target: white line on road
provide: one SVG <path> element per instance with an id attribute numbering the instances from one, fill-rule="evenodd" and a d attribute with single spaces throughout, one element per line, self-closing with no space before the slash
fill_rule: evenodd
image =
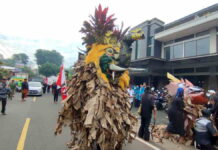
<path id="1" fill-rule="evenodd" d="M 36 100 L 36 97 L 33 97 L 33 102 L 37 101 Z"/>
<path id="2" fill-rule="evenodd" d="M 150 142 L 145 141 L 138 137 L 136 137 L 136 141 L 137 140 L 146 145 L 150 147 L 155 150 L 161 150 L 161 149 L 149 143 Z"/>

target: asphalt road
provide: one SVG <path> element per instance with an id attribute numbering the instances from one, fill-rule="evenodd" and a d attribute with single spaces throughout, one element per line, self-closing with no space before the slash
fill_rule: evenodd
<path id="1" fill-rule="evenodd" d="M 55 104 L 53 103 L 51 94 L 46 94 L 41 97 L 28 97 L 26 102 L 21 102 L 21 97 L 20 93 L 17 93 L 12 101 L 8 100 L 6 110 L 7 116 L 0 115 L 0 150 L 61 150 L 67 150 L 66 144 L 70 139 L 70 133 L 69 128 L 65 128 L 62 134 L 54 137 L 54 131 L 56 124 L 56 120 L 58 115 L 58 111 L 61 109 L 62 105 L 61 103 Z M 132 144 L 128 144 L 124 146 L 123 150 L 131 150 L 135 149 L 140 150 L 160 150 L 156 147 L 137 138 Z"/>

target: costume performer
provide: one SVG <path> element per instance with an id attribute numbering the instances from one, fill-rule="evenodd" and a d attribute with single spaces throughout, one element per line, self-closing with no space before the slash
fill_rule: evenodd
<path id="1" fill-rule="evenodd" d="M 136 125 L 137 121 L 136 117 L 131 113 L 130 108 L 131 107 L 127 90 L 129 82 L 128 68 L 123 68 L 117 65 L 127 61 L 131 57 L 125 58 L 123 54 L 123 62 L 119 62 L 121 47 L 121 43 L 129 41 L 121 41 L 127 38 L 131 43 L 135 40 L 143 38 L 143 34 L 139 32 L 132 33 L 125 37 L 125 33 L 129 30 L 127 29 L 122 32 L 123 24 L 120 30 L 114 24 L 115 19 L 113 15 L 107 16 L 108 8 L 102 9 L 101 4 L 95 11 L 95 15 L 90 17 L 91 21 L 85 21 L 81 30 L 85 35 L 83 38 L 87 48 L 87 53 L 84 60 L 80 60 L 75 64 L 73 77 L 68 86 L 68 97 L 65 101 L 64 106 L 59 115 L 58 119 L 58 123 L 55 134 L 58 134 L 62 132 L 62 126 L 69 125 L 72 136 L 71 142 L 67 145 L 73 150 L 94 150 L 98 149 L 103 150 L 121 150 L 123 145 L 126 141 L 131 142 L 135 135 L 134 126 Z"/>

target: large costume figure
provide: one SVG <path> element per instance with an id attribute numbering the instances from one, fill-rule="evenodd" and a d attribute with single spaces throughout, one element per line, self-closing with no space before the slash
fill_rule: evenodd
<path id="1" fill-rule="evenodd" d="M 91 17 L 91 21 L 85 21 L 81 30 L 85 35 L 83 39 L 87 49 L 87 55 L 85 56 L 85 60 L 81 60 L 76 63 L 73 76 L 68 86 L 68 93 L 69 95 L 59 116 L 58 120 L 58 124 L 55 134 L 61 133 L 63 125 L 69 125 L 70 129 L 71 129 L 72 139 L 68 146 L 74 150 L 93 150 L 97 149 L 106 150 L 121 150 L 122 146 L 125 141 L 131 142 L 135 134 L 134 127 L 138 121 L 132 114 L 130 110 L 131 105 L 128 101 L 129 97 L 126 89 L 129 84 L 128 68 L 122 68 L 116 64 L 120 64 L 119 59 L 119 55 L 121 47 L 121 42 L 128 29 L 127 29 L 122 32 L 122 27 L 119 29 L 115 27 L 113 15 L 107 16 L 108 8 L 102 9 L 101 5 L 99 5 L 98 9 L 95 10 L 95 15 Z M 138 31 L 135 35 L 129 37 L 132 41 L 144 37 Z M 126 61 L 130 58 L 124 59 Z"/>

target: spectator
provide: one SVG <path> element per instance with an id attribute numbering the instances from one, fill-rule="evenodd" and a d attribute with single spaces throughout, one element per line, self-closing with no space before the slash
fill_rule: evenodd
<path id="1" fill-rule="evenodd" d="M 24 82 L 22 84 L 22 89 L 21 87 L 22 95 L 22 101 L 25 101 L 25 99 L 27 96 L 29 89 L 28 83 L 26 78 L 25 80 L 24 78 Z"/>
<path id="2" fill-rule="evenodd" d="M 14 96 L 16 88 L 16 85 L 13 79 L 9 84 L 10 90 L 10 97 L 11 101 Z"/>
<path id="3" fill-rule="evenodd" d="M 6 109 L 7 100 L 7 96 L 9 92 L 9 89 L 5 86 L 8 86 L 6 84 L 6 80 L 4 77 L 2 80 L 1 78 L 0 87 L 0 99 L 2 102 L 2 110 L 1 111 L 2 115 L 6 115 L 5 111 Z"/>
<path id="4" fill-rule="evenodd" d="M 53 93 L 54 97 L 54 103 L 57 103 L 58 102 L 58 98 L 60 90 L 61 89 L 57 87 L 56 83 L 53 83 L 52 88 Z"/>
<path id="5" fill-rule="evenodd" d="M 46 93 L 47 85 L 44 81 L 43 86 L 43 94 L 45 94 Z"/>
<path id="6" fill-rule="evenodd" d="M 209 118 L 211 115 L 211 113 L 209 109 L 205 109 L 201 111 L 203 116 L 196 120 L 195 125 L 195 138 L 197 145 L 199 145 L 200 150 L 215 150 L 217 149 L 212 146 L 212 138 L 210 137 L 218 136 L 218 133 L 215 128 L 214 128 L 212 123 Z"/>
<path id="7" fill-rule="evenodd" d="M 140 93 L 140 88 L 137 84 L 134 89 L 135 97 L 135 103 L 134 101 L 135 105 L 134 105 L 137 109 L 140 105 L 140 98 L 139 91 Z"/>
<path id="8" fill-rule="evenodd" d="M 17 83 L 17 88 L 18 86 L 17 91 L 20 92 L 21 92 L 22 84 L 22 80 L 19 80 Z"/>
<path id="9" fill-rule="evenodd" d="M 50 92 L 51 85 L 49 83 L 47 86 L 47 93 L 51 93 Z"/>
<path id="10" fill-rule="evenodd" d="M 127 89 L 127 90 L 130 97 L 129 100 L 130 100 L 131 108 L 132 110 L 134 96 L 134 91 L 131 86 Z"/>
<path id="11" fill-rule="evenodd" d="M 148 86 L 146 89 L 146 92 L 143 94 L 141 104 L 141 114 L 140 112 L 141 120 L 141 124 L 138 135 L 140 136 L 138 137 L 145 139 L 143 140 L 149 141 L 150 137 L 149 126 L 151 121 L 152 113 L 152 109 L 154 112 L 154 114 L 156 114 L 156 108 L 154 104 L 154 98 L 152 94 L 150 93 L 150 89 Z M 155 115 L 153 116 L 156 117 Z"/>
<path id="12" fill-rule="evenodd" d="M 211 108 L 211 112 L 213 113 L 213 116 L 216 128 L 218 129 L 218 94 L 216 94 L 214 98 L 214 101 L 212 101 L 216 104 L 214 104 L 212 110 Z"/>

